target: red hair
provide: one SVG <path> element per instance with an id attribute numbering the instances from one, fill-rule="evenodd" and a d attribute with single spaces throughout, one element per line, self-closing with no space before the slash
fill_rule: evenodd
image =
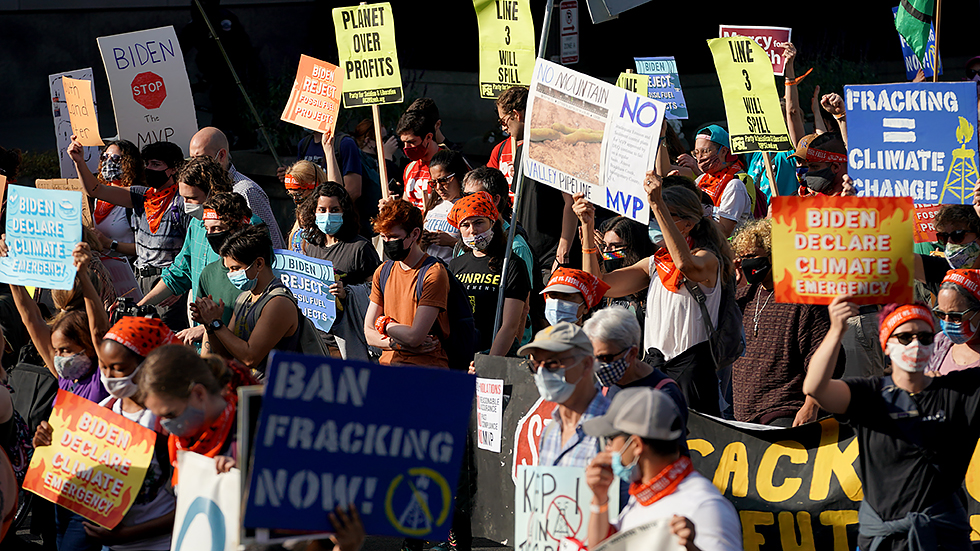
<path id="1" fill-rule="evenodd" d="M 400 226 L 405 230 L 406 234 L 410 233 L 416 228 L 421 228 L 423 224 L 422 212 L 416 207 L 407 201 L 401 200 L 396 200 L 390 202 L 383 206 L 377 216 L 373 220 L 373 228 L 376 233 L 383 234 L 387 234 L 395 227 Z"/>

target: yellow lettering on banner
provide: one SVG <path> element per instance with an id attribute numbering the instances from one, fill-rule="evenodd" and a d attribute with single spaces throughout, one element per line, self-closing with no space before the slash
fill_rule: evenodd
<path id="1" fill-rule="evenodd" d="M 815 459 L 809 498 L 814 501 L 819 501 L 827 498 L 829 492 L 831 473 L 835 474 L 842 489 L 847 497 L 853 501 L 861 501 L 863 497 L 863 490 L 853 464 L 858 455 L 858 442 L 855 437 L 842 453 L 838 445 L 839 423 L 831 418 L 820 421 L 821 429 L 821 438 Z"/>
<path id="2" fill-rule="evenodd" d="M 774 516 L 772 512 L 762 511 L 744 511 L 739 511 L 742 526 L 743 542 L 743 547 L 745 551 L 758 551 L 765 542 L 764 536 L 756 531 L 756 526 L 762 525 L 766 526 L 774 524 Z"/>
<path id="3" fill-rule="evenodd" d="M 783 511 L 778 514 L 778 523 L 780 534 L 781 547 L 782 551 L 815 551 L 815 546 L 810 513 L 805 511 L 799 511 L 796 516 L 797 522 L 794 522 L 793 512 L 787 511 Z M 798 523 L 800 527 L 799 534 L 801 535 L 797 541 L 795 526 Z"/>
<path id="4" fill-rule="evenodd" d="M 797 477 L 786 477 L 782 484 L 776 485 L 774 479 L 776 468 L 781 457 L 787 457 L 791 463 L 800 465 L 806 463 L 809 457 L 807 451 L 799 442 L 791 441 L 781 441 L 770 446 L 764 454 L 759 466 L 756 481 L 758 494 L 762 499 L 772 503 L 776 503 L 788 500 L 796 494 L 802 484 L 802 479 Z"/>
<path id="5" fill-rule="evenodd" d="M 713 483 L 724 496 L 727 491 L 730 475 L 732 482 L 732 497 L 745 497 L 748 492 L 748 472 L 749 462 L 746 448 L 744 442 L 732 442 L 725 447 L 714 476 Z"/>
<path id="6" fill-rule="evenodd" d="M 971 541 L 980 541 L 980 515 L 971 515 L 970 519 L 971 533 L 970 535 Z"/>
<path id="7" fill-rule="evenodd" d="M 847 526 L 858 523 L 858 510 L 840 510 L 838 511 L 824 511 L 820 513 L 819 518 L 822 525 L 832 527 L 833 531 L 834 546 L 833 551 L 848 551 Z"/>
<path id="8" fill-rule="evenodd" d="M 968 493 L 975 501 L 980 501 L 980 443 L 978 443 L 970 462 L 965 478 L 965 486 Z"/>
<path id="9" fill-rule="evenodd" d="M 704 439 L 696 438 L 698 439 L 689 439 L 687 443 L 690 450 L 696 451 L 702 455 L 702 457 L 706 457 L 714 452 L 714 447 L 711 443 Z"/>

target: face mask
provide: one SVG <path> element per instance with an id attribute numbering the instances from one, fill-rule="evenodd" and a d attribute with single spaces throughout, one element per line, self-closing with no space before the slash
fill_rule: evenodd
<path id="1" fill-rule="evenodd" d="M 421 144 L 413 146 L 405 146 L 403 149 L 404 154 L 411 160 L 414 161 L 420 160 L 425 157 L 427 149 L 426 141 L 423 141 Z"/>
<path id="2" fill-rule="evenodd" d="M 698 166 L 701 171 L 705 173 L 711 173 L 721 166 L 720 158 L 718 155 L 714 155 L 708 158 L 698 161 Z"/>
<path id="3" fill-rule="evenodd" d="M 971 268 L 978 257 L 980 257 L 980 243 L 974 241 L 968 244 L 955 244 L 947 241 L 944 253 L 949 265 L 954 269 Z"/>
<path id="4" fill-rule="evenodd" d="M 969 326 L 969 330 L 967 331 L 963 322 L 949 322 L 945 320 L 940 321 L 942 332 L 955 344 L 963 344 L 971 340 L 976 335 L 976 329 L 970 321 Z"/>
<path id="5" fill-rule="evenodd" d="M 624 375 L 630 363 L 627 358 L 629 354 L 627 352 L 621 359 L 608 363 L 599 362 L 596 371 L 596 377 L 600 384 L 605 387 L 609 387 L 617 383 Z"/>
<path id="6" fill-rule="evenodd" d="M 578 315 L 579 303 L 558 299 L 546 298 L 545 315 L 551 326 L 563 321 L 575 324 L 578 322 Z"/>
<path id="7" fill-rule="evenodd" d="M 111 378 L 107 377 L 100 371 L 100 378 L 103 385 L 109 394 L 113 397 L 119 399 L 124 399 L 132 396 L 138 391 L 138 386 L 133 381 L 135 374 L 139 371 L 139 367 L 129 376 L 117 378 Z"/>
<path id="8" fill-rule="evenodd" d="M 553 374 L 546 369 L 540 367 L 534 375 L 534 380 L 539 392 L 540 396 L 545 400 L 561 404 L 571 397 L 576 385 L 565 380 L 565 373 L 566 369 L 560 369 Z"/>
<path id="9" fill-rule="evenodd" d="M 178 437 L 185 437 L 193 435 L 198 432 L 205 422 L 205 415 L 204 411 L 188 404 L 183 413 L 173 419 L 160 418 L 160 422 L 163 428 L 172 434 Z"/>
<path id="10" fill-rule="evenodd" d="M 220 255 L 220 249 L 226 240 L 230 233 L 227 229 L 226 231 L 210 233 L 205 236 L 211 248 L 215 253 Z"/>
<path id="11" fill-rule="evenodd" d="M 102 178 L 107 182 L 121 180 L 122 174 L 121 160 L 111 157 L 109 157 L 104 160 L 101 171 Z"/>
<path id="12" fill-rule="evenodd" d="M 651 216 L 650 222 L 648 228 L 648 232 L 651 243 L 656 245 L 664 241 L 663 234 L 656 219 Z"/>
<path id="13" fill-rule="evenodd" d="M 832 186 L 835 175 L 831 167 L 829 165 L 827 168 L 817 171 L 808 170 L 805 176 L 805 182 L 807 187 L 814 192 L 821 193 L 827 190 Z"/>
<path id="14" fill-rule="evenodd" d="M 157 170 L 145 169 L 145 179 L 148 186 L 157 189 L 159 189 L 166 185 L 170 178 L 166 173 L 166 169 L 162 170 Z"/>
<path id="15" fill-rule="evenodd" d="M 54 356 L 55 369 L 59 376 L 64 379 L 71 380 L 77 379 L 89 373 L 92 366 L 91 358 L 83 354 L 73 354 L 68 356 Z"/>
<path id="16" fill-rule="evenodd" d="M 184 205 L 184 213 L 198 220 L 203 220 L 204 204 L 193 204 L 185 202 Z"/>
<path id="17" fill-rule="evenodd" d="M 486 231 L 477 235 L 468 237 L 464 236 L 462 238 L 464 245 L 472 249 L 483 251 L 489 246 L 493 236 L 493 229 L 491 228 Z"/>
<path id="18" fill-rule="evenodd" d="M 383 241 L 383 249 L 386 256 L 394 261 L 400 261 L 406 259 L 410 252 L 411 247 L 406 247 L 404 242 L 407 237 L 400 239 L 387 241 Z"/>
<path id="19" fill-rule="evenodd" d="M 629 483 L 638 482 L 640 474 L 636 467 L 638 463 L 639 455 L 636 455 L 633 460 L 629 465 L 623 465 L 622 460 L 622 453 L 635 441 L 631 439 L 621 450 L 611 452 L 611 465 L 613 474 L 623 481 Z"/>
<path id="20" fill-rule="evenodd" d="M 227 275 L 230 282 L 238 289 L 242 291 L 249 291 L 255 287 L 257 280 L 248 278 L 246 274 L 247 270 L 251 268 L 251 264 L 248 268 L 234 271 L 229 271 Z"/>
<path id="21" fill-rule="evenodd" d="M 770 273 L 771 269 L 771 263 L 768 257 L 747 258 L 741 261 L 741 268 L 747 282 L 751 285 L 762 283 Z"/>
<path id="22" fill-rule="evenodd" d="M 343 213 L 316 213 L 316 226 L 324 233 L 328 235 L 333 235 L 337 233 L 343 224 Z"/>
<path id="23" fill-rule="evenodd" d="M 899 343 L 889 342 L 886 346 L 886 352 L 891 360 L 893 366 L 910 373 L 923 372 L 926 368 L 933 353 L 935 344 L 934 342 L 928 345 L 923 345 L 916 339 L 906 345 L 902 345 Z"/>
<path id="24" fill-rule="evenodd" d="M 619 258 L 615 259 L 603 259 L 603 266 L 605 273 L 609 273 L 619 269 L 623 266 L 624 260 L 625 259 Z"/>

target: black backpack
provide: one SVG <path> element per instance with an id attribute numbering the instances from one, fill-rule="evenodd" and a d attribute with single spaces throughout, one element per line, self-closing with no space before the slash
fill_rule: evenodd
<path id="1" fill-rule="evenodd" d="M 437 263 L 441 264 L 449 277 L 450 289 L 447 301 L 447 313 L 450 321 L 451 335 L 439 335 L 440 342 L 448 357 L 450 369 L 466 371 L 474 358 L 478 339 L 477 331 L 469 298 L 464 287 L 452 273 L 441 259 L 430 255 L 423 262 L 418 272 L 415 294 L 416 303 L 421 298 L 425 276 L 429 268 Z M 387 281 L 394 265 L 393 261 L 387 259 L 382 266 L 379 279 L 380 293 L 384 294 Z"/>
<path id="2" fill-rule="evenodd" d="M 719 307 L 719 318 L 716 329 L 712 324 L 706 304 L 707 297 L 697 283 L 685 279 L 683 283 L 697 302 L 701 311 L 701 315 L 707 331 L 710 351 L 717 370 L 732 364 L 743 355 L 745 348 L 745 337 L 741 311 L 735 299 L 735 282 L 733 277 L 721 282 L 721 301 Z"/>

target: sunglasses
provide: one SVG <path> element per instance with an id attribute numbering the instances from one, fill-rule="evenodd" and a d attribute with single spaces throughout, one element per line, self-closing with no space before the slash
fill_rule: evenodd
<path id="1" fill-rule="evenodd" d="M 451 181 L 455 177 L 455 173 L 446 176 L 441 178 L 437 178 L 431 179 L 431 182 L 437 185 L 445 184 Z"/>
<path id="2" fill-rule="evenodd" d="M 974 233 L 970 230 L 966 230 L 962 229 L 960 230 L 956 230 L 952 232 L 936 232 L 937 240 L 944 245 L 949 241 L 955 244 L 961 244 L 965 238 L 967 234 Z"/>
<path id="3" fill-rule="evenodd" d="M 602 363 L 610 363 L 614 361 L 616 357 L 622 355 L 632 349 L 632 346 L 630 346 L 616 353 L 608 354 L 596 355 L 596 358 Z"/>
<path id="4" fill-rule="evenodd" d="M 930 332 L 920 332 L 918 333 L 907 332 L 903 333 L 895 333 L 891 335 L 891 337 L 897 339 L 900 344 L 907 345 L 911 343 L 914 338 L 922 345 L 928 345 L 932 344 L 935 338 L 934 334 Z"/>
<path id="5" fill-rule="evenodd" d="M 117 160 L 121 159 L 121 156 L 118 154 L 110 154 L 106 152 L 105 152 L 100 155 L 100 160 L 104 161 L 108 159 Z"/>
<path id="6" fill-rule="evenodd" d="M 931 310 L 938 319 L 954 323 L 958 323 L 962 322 L 964 316 L 970 312 L 976 310 L 976 308 L 972 308 L 959 312 L 947 312 L 940 310 L 938 307 Z"/>

